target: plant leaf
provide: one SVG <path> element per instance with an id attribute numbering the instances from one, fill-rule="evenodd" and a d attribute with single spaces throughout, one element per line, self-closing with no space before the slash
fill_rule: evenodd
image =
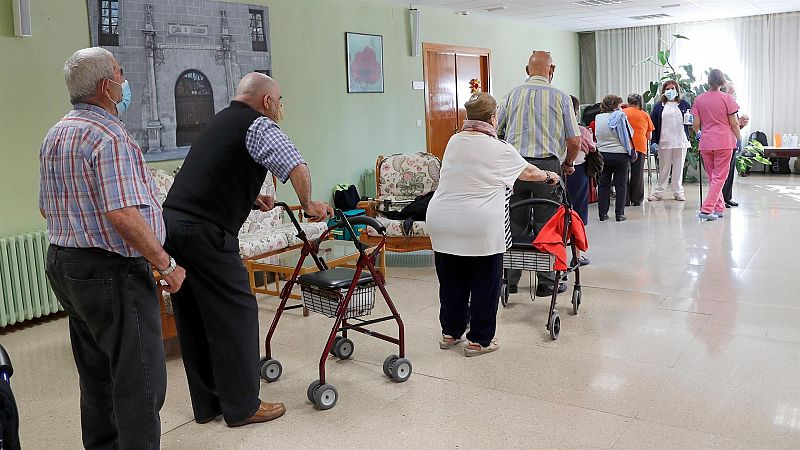
<path id="1" fill-rule="evenodd" d="M 767 165 L 771 164 L 771 160 L 767 159 L 760 155 L 757 155 L 752 158 L 759 162 L 763 164 Z"/>
<path id="2" fill-rule="evenodd" d="M 674 37 L 677 39 L 691 40 L 687 37 L 679 34 L 673 34 L 673 38 Z"/>
<path id="3" fill-rule="evenodd" d="M 667 60 L 666 58 L 665 51 L 659 51 L 658 54 L 658 58 L 659 62 L 663 65 L 666 65 Z"/>

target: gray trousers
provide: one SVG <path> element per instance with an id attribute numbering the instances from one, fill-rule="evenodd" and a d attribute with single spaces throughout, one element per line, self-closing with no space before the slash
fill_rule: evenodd
<path id="1" fill-rule="evenodd" d="M 510 214 L 512 235 L 516 238 L 526 235 L 532 241 L 548 220 L 556 214 L 557 207 L 549 205 L 536 205 L 530 208 L 515 208 Z M 511 204 L 523 200 L 535 198 L 550 199 L 561 203 L 561 199 L 555 191 L 556 186 L 540 182 L 516 181 L 513 192 L 510 200 Z M 554 172 L 561 176 L 561 163 L 556 156 L 545 158 L 524 158 L 530 163 L 542 170 Z M 545 289 L 551 290 L 555 284 L 555 272 L 537 272 L 538 283 Z M 521 277 L 522 270 L 508 270 L 509 285 L 517 286 Z"/>

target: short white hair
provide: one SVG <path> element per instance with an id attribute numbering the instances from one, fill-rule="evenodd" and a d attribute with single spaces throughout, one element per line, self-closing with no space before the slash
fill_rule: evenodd
<path id="1" fill-rule="evenodd" d="M 65 79 L 69 94 L 71 103 L 94 96 L 96 91 L 97 82 L 106 79 L 113 79 L 114 73 L 113 54 L 109 51 L 100 47 L 92 47 L 78 50 L 73 55 L 69 57 L 64 66 Z"/>

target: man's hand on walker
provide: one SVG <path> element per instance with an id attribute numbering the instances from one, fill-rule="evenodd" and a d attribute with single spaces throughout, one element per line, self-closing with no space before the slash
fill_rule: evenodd
<path id="1" fill-rule="evenodd" d="M 308 206 L 304 207 L 304 212 L 306 216 L 313 222 L 320 222 L 326 220 L 334 215 L 334 211 L 327 203 L 318 201 L 314 201 L 312 200 Z"/>
<path id="2" fill-rule="evenodd" d="M 265 212 L 269 211 L 273 209 L 275 205 L 275 200 L 273 196 L 267 195 L 258 195 L 255 201 L 255 206 L 257 206 L 259 210 Z"/>

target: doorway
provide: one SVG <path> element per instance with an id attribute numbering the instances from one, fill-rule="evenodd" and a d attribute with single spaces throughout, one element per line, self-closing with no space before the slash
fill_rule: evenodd
<path id="1" fill-rule="evenodd" d="M 470 80 L 479 79 L 483 92 L 490 92 L 490 49 L 463 47 L 448 45 L 423 43 L 423 65 L 426 95 L 426 117 L 427 151 L 441 159 L 444 155 L 445 148 L 451 136 L 459 131 L 466 116 L 464 104 L 471 95 Z"/>
<path id="2" fill-rule="evenodd" d="M 177 127 L 176 132 L 176 146 L 190 146 L 202 131 L 205 126 L 214 114 L 214 105 L 212 88 L 206 76 L 201 72 L 194 70 L 187 70 L 180 75 L 175 85 L 175 106 Z"/>

